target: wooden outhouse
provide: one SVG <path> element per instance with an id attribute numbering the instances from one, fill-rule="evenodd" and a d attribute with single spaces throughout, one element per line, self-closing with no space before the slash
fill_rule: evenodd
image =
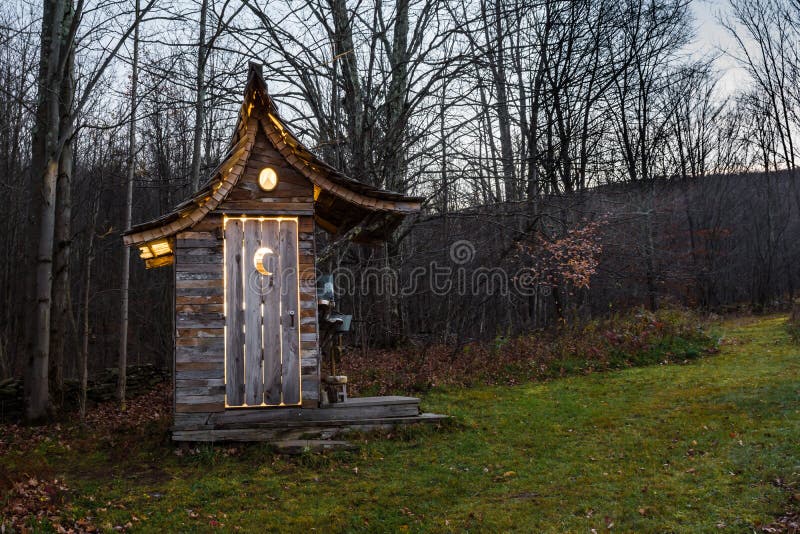
<path id="1" fill-rule="evenodd" d="M 269 95 L 259 65 L 251 64 L 235 131 L 225 158 L 200 190 L 169 213 L 153 221 L 134 226 L 123 234 L 125 245 L 137 247 L 148 267 L 174 266 L 175 287 L 174 414 L 173 439 L 189 441 L 230 440 L 267 440 L 313 434 L 332 435 L 343 429 L 364 428 L 432 419 L 419 411 L 418 399 L 407 397 L 369 397 L 322 405 L 320 332 L 315 261 L 315 229 L 320 228 L 336 237 L 362 242 L 383 241 L 407 216 L 420 210 L 421 199 L 387 191 L 348 178 L 318 158 L 289 131 Z"/>

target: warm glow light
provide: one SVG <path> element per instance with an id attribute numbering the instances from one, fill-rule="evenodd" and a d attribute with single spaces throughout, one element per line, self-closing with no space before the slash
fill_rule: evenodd
<path id="1" fill-rule="evenodd" d="M 162 240 L 163 241 L 158 241 L 150 243 L 150 248 L 155 256 L 159 256 L 171 253 L 172 251 L 168 241 Z"/>
<path id="2" fill-rule="evenodd" d="M 258 248 L 253 259 L 256 270 L 261 274 L 267 276 L 272 275 L 272 272 L 269 271 L 264 264 L 265 256 L 275 254 L 270 248 L 266 247 Z"/>
<path id="3" fill-rule="evenodd" d="M 258 181 L 261 188 L 265 191 L 270 191 L 274 190 L 278 183 L 278 177 L 276 172 L 273 168 L 269 167 L 264 167 L 260 172 Z"/>
<path id="4" fill-rule="evenodd" d="M 153 254 L 147 246 L 141 246 L 139 247 L 140 253 L 140 258 L 143 259 L 148 259 L 153 258 Z"/>

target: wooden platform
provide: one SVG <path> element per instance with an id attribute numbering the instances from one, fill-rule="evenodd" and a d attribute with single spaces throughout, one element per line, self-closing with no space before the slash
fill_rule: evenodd
<path id="1" fill-rule="evenodd" d="M 300 439 L 327 439 L 350 432 L 386 429 L 399 425 L 440 422 L 447 416 L 420 413 L 419 399 L 412 397 L 389 396 L 352 398 L 346 402 L 315 409 L 281 408 L 244 408 L 231 409 L 198 417 L 177 417 L 172 432 L 172 439 L 176 441 L 270 441 Z"/>

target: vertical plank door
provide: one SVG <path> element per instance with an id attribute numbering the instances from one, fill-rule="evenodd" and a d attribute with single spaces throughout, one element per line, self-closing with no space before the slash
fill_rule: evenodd
<path id="1" fill-rule="evenodd" d="M 298 279 L 298 255 L 297 245 L 298 234 L 297 221 L 283 220 L 280 223 L 280 247 L 279 256 L 281 268 L 281 327 L 282 359 L 282 399 L 284 405 L 296 405 L 300 403 L 300 372 L 299 335 L 300 329 Z"/>
<path id="2" fill-rule="evenodd" d="M 225 353 L 226 367 L 226 401 L 228 406 L 241 406 L 244 402 L 244 314 L 242 304 L 243 289 L 242 276 L 242 253 L 243 233 L 242 222 L 237 220 L 228 220 L 225 229 L 225 265 L 226 287 L 225 295 L 226 309 L 225 322 L 226 328 Z"/>
<path id="3" fill-rule="evenodd" d="M 296 219 L 227 219 L 225 228 L 226 376 L 226 403 L 228 407 L 295 405 L 301 404 L 300 349 L 300 314 L 298 283 L 298 227 Z M 256 264 L 256 254 L 261 248 L 264 253 L 260 265 Z"/>

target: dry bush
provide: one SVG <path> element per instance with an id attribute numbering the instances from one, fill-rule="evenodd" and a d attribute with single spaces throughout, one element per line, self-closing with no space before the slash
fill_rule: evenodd
<path id="1" fill-rule="evenodd" d="M 484 384 L 514 384 L 575 374 L 582 374 L 642 365 L 683 362 L 715 349 L 716 343 L 704 328 L 700 318 L 687 311 L 671 309 L 653 313 L 641 310 L 636 312 L 588 322 L 578 325 L 568 325 L 512 338 L 500 336 L 489 342 L 475 342 L 460 346 L 438 344 L 425 347 L 407 347 L 393 350 L 351 351 L 343 358 L 342 369 L 349 377 L 353 393 L 368 394 L 411 393 L 442 386 L 461 387 Z"/>

